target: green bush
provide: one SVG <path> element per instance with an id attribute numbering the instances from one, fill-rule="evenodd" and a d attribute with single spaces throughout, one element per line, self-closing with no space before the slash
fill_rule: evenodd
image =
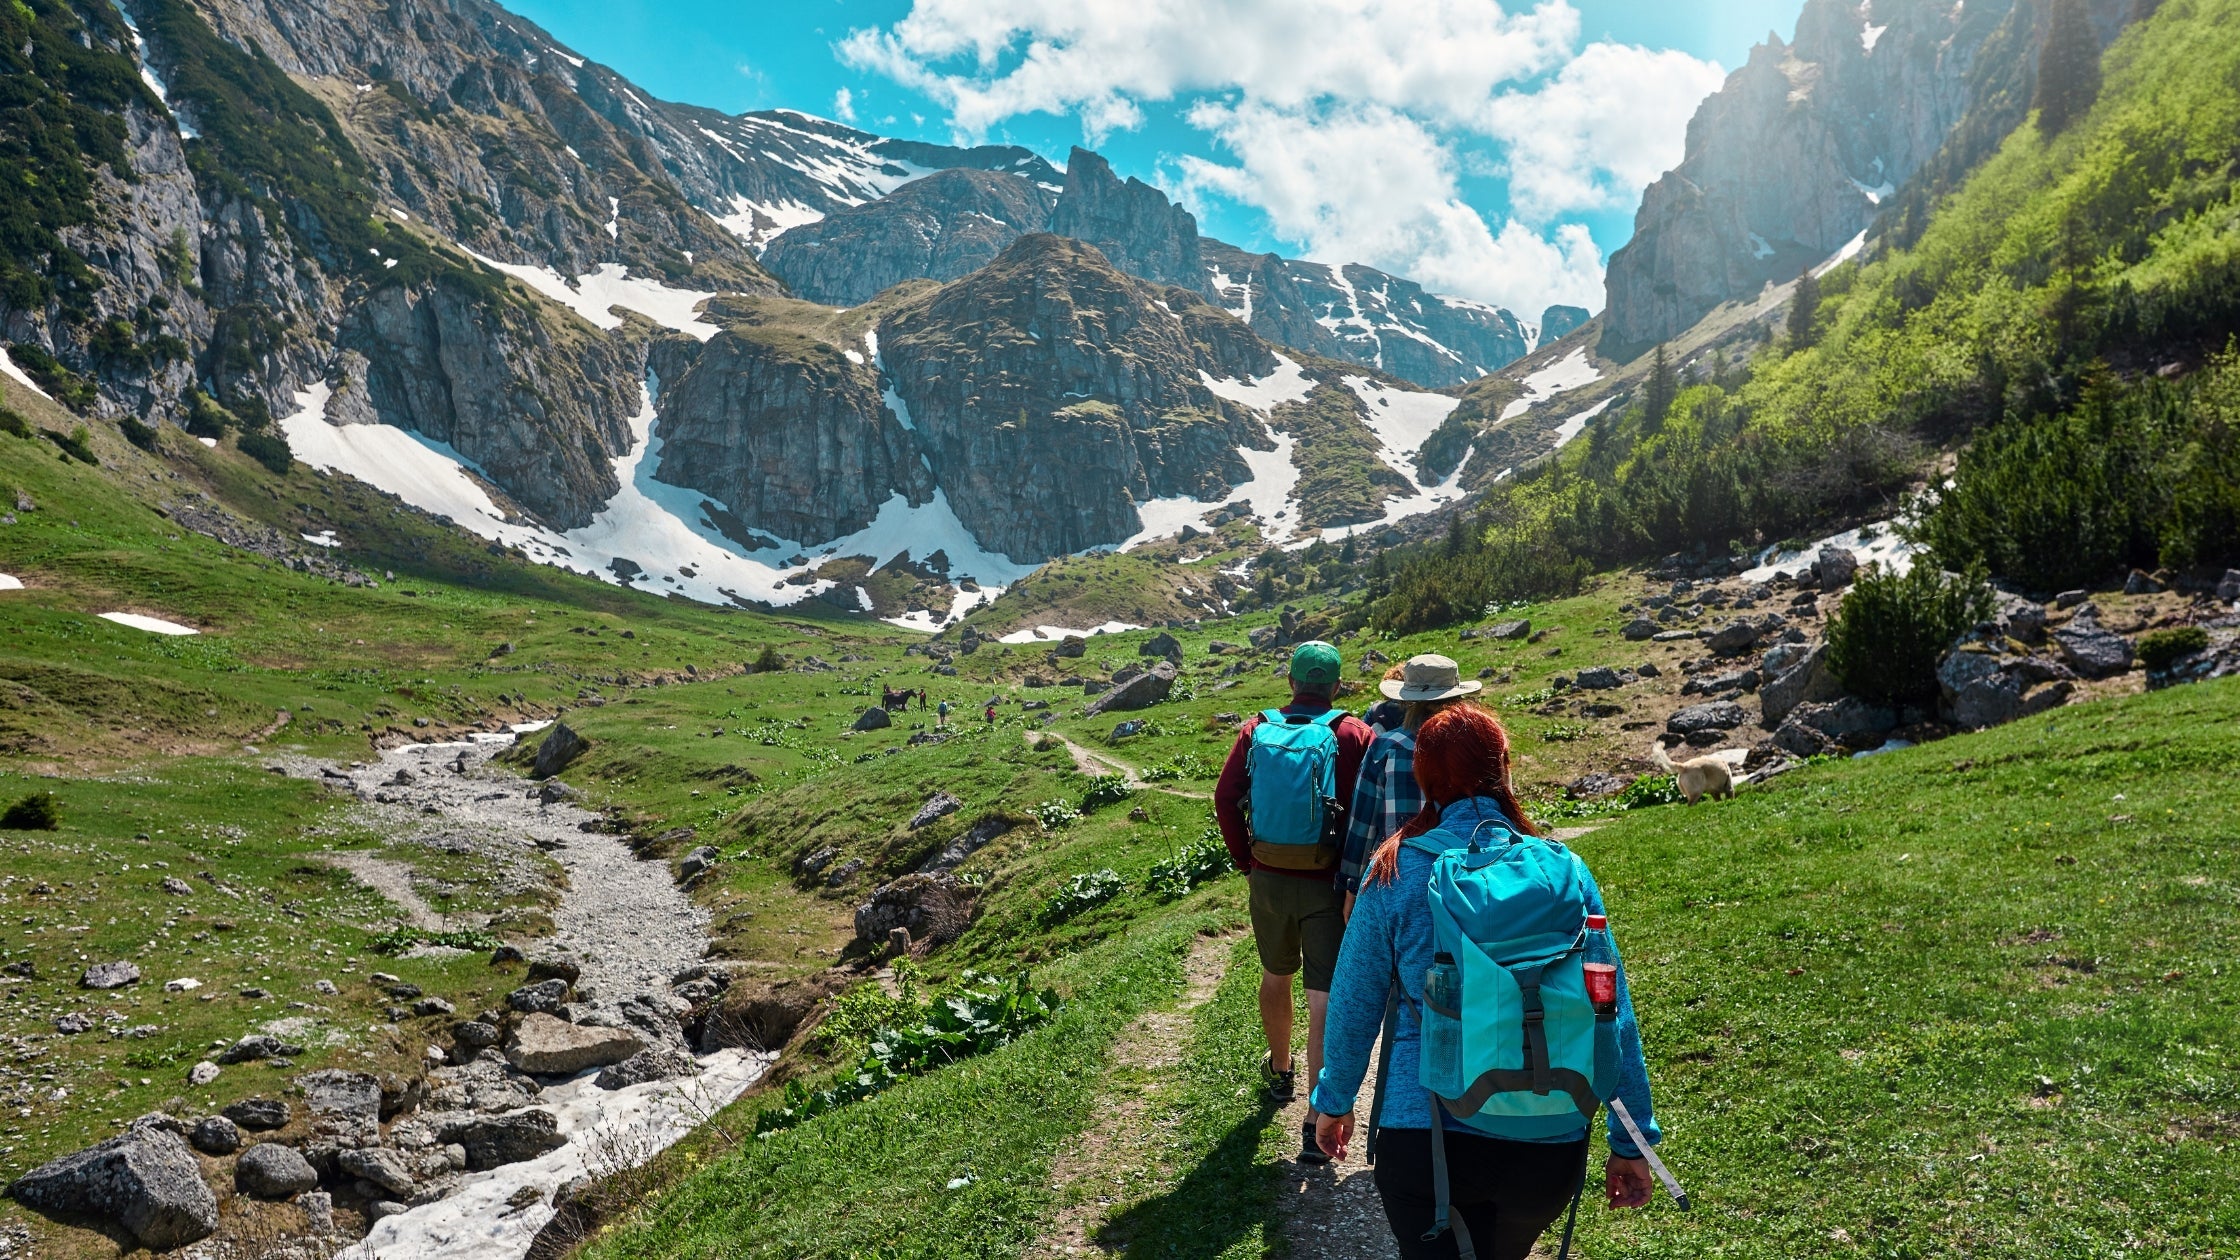
<path id="1" fill-rule="evenodd" d="M 1934 669 L 1961 633 L 1992 615 L 1995 605 L 1980 567 L 1954 578 L 1923 561 L 1900 577 L 1876 566 L 1864 571 L 1844 600 L 1827 630 L 1828 662 L 1836 678 L 1852 693 L 1879 703 L 1900 704 L 1933 700 L 1938 690 Z"/>
<path id="2" fill-rule="evenodd" d="M 1001 1048 L 1055 1017 L 1064 1004 L 1053 990 L 1033 991 L 1029 973 L 1021 972 L 1007 980 L 967 970 L 951 990 L 921 1005 L 912 997 L 897 1000 L 887 1009 L 895 1021 L 870 1034 L 862 1062 L 830 1088 L 813 1091 L 797 1080 L 786 1087 L 783 1105 L 764 1109 L 756 1118 L 757 1135 L 769 1134 L 881 1092 L 902 1079 Z"/>
<path id="3" fill-rule="evenodd" d="M 0 432 L 4 432 L 19 438 L 29 439 L 33 436 L 32 426 L 20 413 L 4 405 L 0 405 Z"/>
<path id="4" fill-rule="evenodd" d="M 2142 636 L 2138 642 L 2137 653 L 2142 663 L 2150 670 L 2159 672 L 2167 669 L 2179 659 L 2209 646 L 2209 635 L 2199 626 L 2181 626 L 2152 631 Z"/>
<path id="5" fill-rule="evenodd" d="M 1172 899 L 1186 895 L 1199 885 L 1220 877 L 1232 868 L 1231 858 L 1217 828 L 1208 828 L 1169 858 L 1155 862 L 1145 880 L 1145 890 L 1163 898 Z"/>
<path id="6" fill-rule="evenodd" d="M 158 440 L 158 429 L 130 416 L 120 419 L 120 428 L 125 438 L 134 446 L 144 451 L 155 452 Z"/>
<path id="7" fill-rule="evenodd" d="M 53 792 L 33 792 L 18 800 L 0 815 L 0 829 L 19 830 L 57 830 L 60 825 L 60 811 L 58 799 Z"/>
<path id="8" fill-rule="evenodd" d="M 1085 814 L 1094 812 L 1101 807 L 1126 801 L 1131 794 L 1126 777 L 1119 774 L 1105 774 L 1091 777 L 1088 786 L 1079 804 L 1080 811 Z"/>
<path id="9" fill-rule="evenodd" d="M 434 930 L 400 927 L 373 937 L 367 946 L 370 952 L 387 956 L 399 955 L 422 944 L 476 952 L 495 950 L 502 942 L 490 933 L 472 929 Z"/>
<path id="10" fill-rule="evenodd" d="M 52 429 L 43 429 L 42 433 L 47 439 L 55 443 L 66 457 L 90 465 L 98 465 L 98 460 L 89 445 L 90 432 L 82 423 L 67 434 Z"/>
<path id="11" fill-rule="evenodd" d="M 1125 890 L 1125 882 L 1117 872 L 1108 868 L 1074 876 L 1049 898 L 1042 910 L 1042 919 L 1048 923 L 1060 923 L 1113 899 Z"/>
<path id="12" fill-rule="evenodd" d="M 187 396 L 188 412 L 186 427 L 190 434 L 199 438 L 219 439 L 232 430 L 240 427 L 240 421 L 232 412 L 200 389 L 190 389 Z"/>
<path id="13" fill-rule="evenodd" d="M 1082 815 L 1072 802 L 1060 799 L 1051 799 L 1038 803 L 1031 812 L 1045 830 L 1053 831 L 1062 828 L 1079 819 Z"/>
<path id="14" fill-rule="evenodd" d="M 239 449 L 276 475 L 285 475 L 293 466 L 292 450 L 284 434 L 274 431 L 260 431 L 243 433 L 236 443 Z"/>
<path id="15" fill-rule="evenodd" d="M 1140 776 L 1147 782 L 1158 782 L 1191 779 L 1204 779 L 1216 777 L 1219 768 L 1206 759 L 1194 753 L 1181 753 L 1163 763 L 1147 768 Z"/>

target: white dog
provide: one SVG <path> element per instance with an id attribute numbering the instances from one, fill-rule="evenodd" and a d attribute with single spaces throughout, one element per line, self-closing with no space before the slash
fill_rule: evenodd
<path id="1" fill-rule="evenodd" d="M 1692 805 L 1706 796 L 1733 799 L 1734 784 L 1731 772 L 1725 762 L 1715 757 L 1700 758 L 1676 764 L 1669 757 L 1661 740 L 1652 743 L 1652 759 L 1658 767 L 1675 775 L 1678 788 L 1688 803 Z"/>

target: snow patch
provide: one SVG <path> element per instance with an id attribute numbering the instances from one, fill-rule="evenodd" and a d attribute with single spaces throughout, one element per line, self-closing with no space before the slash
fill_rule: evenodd
<path id="1" fill-rule="evenodd" d="M 1200 369 L 1201 382 L 1216 396 L 1267 412 L 1279 405 L 1304 399 L 1311 393 L 1315 383 L 1295 361 L 1277 353 L 1277 369 L 1264 377 L 1235 379 L 1215 378 Z"/>
<path id="2" fill-rule="evenodd" d="M 1138 625 L 1117 621 L 1109 621 L 1098 626 L 1086 629 L 1074 629 L 1050 625 L 1042 625 L 1002 636 L 997 641 L 1002 644 L 1018 645 L 1039 642 L 1057 642 L 1069 636 L 1085 638 L 1097 635 L 1122 633 L 1145 628 Z"/>
<path id="3" fill-rule="evenodd" d="M 1747 235 L 1752 248 L 1752 258 L 1760 260 L 1772 256 L 1776 250 L 1759 234 L 1752 232 Z"/>
<path id="4" fill-rule="evenodd" d="M 29 389 L 43 398 L 53 401 L 51 396 L 31 378 L 13 361 L 11 352 L 0 347 L 0 373 Z"/>
<path id="5" fill-rule="evenodd" d="M 1349 376 L 1341 380 L 1363 403 L 1368 414 L 1367 425 L 1383 445 L 1386 462 L 1396 469 L 1403 469 L 1402 458 L 1413 455 L 1459 404 L 1459 399 L 1443 395 L 1382 386 L 1365 377 Z"/>
<path id="6" fill-rule="evenodd" d="M 1893 184 L 1886 180 L 1882 184 L 1870 187 L 1856 178 L 1850 178 L 1852 185 L 1874 205 L 1880 205 L 1882 201 L 1894 194 L 1896 190 Z"/>
<path id="7" fill-rule="evenodd" d="M 1864 27 L 1861 33 L 1861 42 L 1865 52 L 1871 54 L 1883 33 L 1888 29 L 1888 23 L 1880 26 L 1871 25 Z"/>
<path id="8" fill-rule="evenodd" d="M 1855 257 L 1861 252 L 1866 240 L 1866 231 L 1862 230 L 1826 260 L 1813 269 L 1812 273 L 1816 278 L 1825 274 L 1837 266 Z"/>
<path id="9" fill-rule="evenodd" d="M 624 322 L 609 309 L 618 306 L 643 315 L 660 325 L 688 333 L 704 343 L 721 330 L 698 314 L 700 305 L 716 295 L 711 291 L 679 290 L 652 280 L 631 278 L 626 265 L 606 262 L 593 272 L 569 281 L 551 267 L 502 263 L 469 250 L 478 261 L 521 282 L 546 297 L 565 305 L 601 330 L 614 330 Z"/>
<path id="10" fill-rule="evenodd" d="M 1914 558 L 1926 549 L 1905 539 L 1897 532 L 1897 521 L 1875 522 L 1809 542 L 1800 550 L 1784 551 L 1771 546 L 1759 554 L 1757 565 L 1740 576 L 1747 583 L 1768 581 L 1779 571 L 1797 573 L 1810 563 L 1824 546 L 1833 546 L 1851 551 L 1861 564 L 1880 563 L 1890 572 L 1901 575 L 1909 571 Z"/>
<path id="11" fill-rule="evenodd" d="M 871 362 L 877 373 L 884 404 L 895 416 L 904 429 L 914 431 L 915 425 L 907 404 L 895 389 L 885 369 L 877 338 L 876 328 L 865 331 L 865 343 L 871 357 Z M 851 351 L 850 355 L 858 362 L 863 361 Z"/>
<path id="12" fill-rule="evenodd" d="M 1527 375 L 1520 383 L 1522 391 L 1519 397 L 1506 405 L 1498 418 L 1505 421 L 1522 414 L 1532 406 L 1558 394 L 1593 383 L 1601 378 L 1602 372 L 1590 361 L 1587 349 L 1580 346 L 1558 361 Z"/>
<path id="13" fill-rule="evenodd" d="M 1221 500 L 1212 503 L 1182 496 L 1147 501 L 1136 505 L 1142 528 L 1118 548 L 1124 552 L 1178 532 L 1186 525 L 1200 525 L 1207 512 L 1236 503 L 1249 504 L 1253 513 L 1269 522 L 1266 533 L 1271 541 L 1281 541 L 1293 532 L 1290 524 L 1273 521 L 1275 514 L 1286 510 L 1300 478 L 1291 456 L 1297 440 L 1287 434 L 1272 434 L 1276 449 L 1267 452 L 1241 447 L 1237 453 L 1246 461 L 1250 476 Z"/>
<path id="14" fill-rule="evenodd" d="M 614 197 L 610 196 L 610 219 L 603 225 L 610 239 L 619 240 L 619 199 Z"/>
<path id="15" fill-rule="evenodd" d="M 332 528 L 315 534 L 304 534 L 300 535 L 305 542 L 325 548 L 339 548 L 340 544 Z"/>
<path id="16" fill-rule="evenodd" d="M 198 630 L 170 621 L 138 614 L 122 612 L 110 612 L 97 615 L 102 619 L 131 628 L 166 636 L 192 636 L 200 634 Z"/>
<path id="17" fill-rule="evenodd" d="M 1560 423 L 1556 430 L 1556 447 L 1560 448 L 1578 436 L 1589 422 L 1609 407 L 1617 398 L 1613 395 L 1585 410 L 1577 413 Z"/>
<path id="18" fill-rule="evenodd" d="M 23 582 L 19 579 L 11 575 L 0 573 L 0 591 L 20 590 L 25 589 Z"/>

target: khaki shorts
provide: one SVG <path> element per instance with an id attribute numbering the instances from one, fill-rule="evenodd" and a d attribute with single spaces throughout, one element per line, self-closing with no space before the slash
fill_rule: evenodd
<path id="1" fill-rule="evenodd" d="M 1250 914 L 1257 950 L 1265 972 L 1286 977 L 1304 969 L 1304 985 L 1310 991 L 1329 992 L 1343 936 L 1342 895 L 1328 878 L 1302 878 L 1283 873 L 1256 869 L 1248 874 Z"/>

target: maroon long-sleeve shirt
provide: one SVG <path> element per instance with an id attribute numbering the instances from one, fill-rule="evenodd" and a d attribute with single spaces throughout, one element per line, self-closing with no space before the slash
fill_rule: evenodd
<path id="1" fill-rule="evenodd" d="M 1333 881 L 1337 872 L 1336 864 L 1324 869 L 1295 870 L 1275 867 L 1258 867 L 1251 855 L 1251 839 L 1243 805 L 1248 792 L 1247 765 L 1252 733 L 1262 719 L 1257 713 L 1243 723 L 1216 785 L 1215 812 L 1224 842 L 1240 870 L 1265 869 L 1297 877 Z M 1339 748 L 1336 766 L 1336 800 L 1351 802 L 1362 762 L 1376 732 L 1357 717 L 1347 715 L 1332 727 Z M 1287 714 L 1313 716 L 1326 712 L 1333 706 L 1319 698 L 1297 697 L 1281 711 Z"/>

